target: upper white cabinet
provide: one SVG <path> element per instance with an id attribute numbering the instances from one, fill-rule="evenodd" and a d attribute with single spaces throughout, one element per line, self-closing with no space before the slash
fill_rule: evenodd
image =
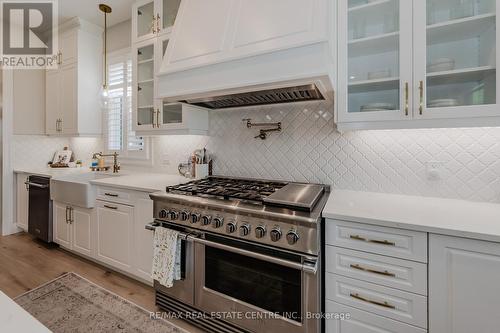
<path id="1" fill-rule="evenodd" d="M 133 26 L 134 36 L 132 70 L 132 103 L 133 113 L 132 126 L 137 135 L 180 134 L 206 134 L 208 130 L 208 113 L 205 109 L 182 104 L 174 104 L 164 103 L 158 92 L 158 81 L 157 74 L 164 59 L 170 42 L 171 36 L 170 32 L 175 20 L 180 2 L 179 0 L 166 0 L 162 1 L 150 2 L 143 1 L 136 3 L 132 13 L 136 15 Z M 149 17 L 153 9 L 159 14 L 155 14 L 154 32 L 147 33 L 145 17 Z"/>
<path id="2" fill-rule="evenodd" d="M 276 0 L 272 1 L 260 0 L 216 0 L 212 1 L 196 0 L 183 0 L 180 7 L 176 23 L 173 29 L 171 41 L 167 50 L 166 58 L 161 67 L 161 73 L 168 73 L 245 57 L 304 45 L 327 40 L 327 2 L 323 0 Z"/>
<path id="3" fill-rule="evenodd" d="M 45 97 L 46 93 L 45 86 L 45 69 L 29 70 L 18 69 L 13 71 L 13 132 L 17 135 L 44 135 L 46 131 L 45 126 Z M 26 91 L 29 91 L 29 98 L 26 98 Z"/>
<path id="4" fill-rule="evenodd" d="M 498 332 L 500 321 L 498 310 L 500 306 L 500 285 L 498 281 L 500 274 L 500 244 L 482 241 L 436 235 L 431 235 L 429 246 L 430 253 L 429 262 L 429 332 L 440 333 Z"/>
<path id="5" fill-rule="evenodd" d="M 155 55 L 158 51 L 158 44 L 156 39 L 152 39 L 137 43 L 134 47 L 132 64 L 133 99 L 133 122 L 135 131 L 148 130 L 152 130 L 156 129 L 156 123 L 159 111 L 156 97 L 156 79 L 155 74 L 157 69 L 158 63 Z"/>
<path id="6" fill-rule="evenodd" d="M 149 39 L 170 32 L 175 21 L 181 0 L 144 0 L 134 3 L 132 15 L 133 42 L 137 42 Z"/>
<path id="7" fill-rule="evenodd" d="M 339 4 L 340 8 L 339 23 L 341 27 L 339 31 L 339 58 L 340 62 L 339 71 L 339 122 L 398 120 L 408 119 L 410 111 L 409 100 L 409 89 L 412 79 L 411 51 L 412 29 L 408 22 L 412 22 L 412 1 L 404 0 L 367 1 L 351 0 L 341 0 Z"/>
<path id="8" fill-rule="evenodd" d="M 46 135 L 101 135 L 101 109 L 99 92 L 102 86 L 102 29 L 82 20 L 75 18 L 60 27 L 61 34 L 59 38 L 58 69 L 46 71 L 45 128 Z"/>
<path id="9" fill-rule="evenodd" d="M 499 116 L 500 112 L 497 100 L 500 92 L 500 83 L 496 68 L 498 57 L 497 47 L 500 34 L 496 34 L 496 19 L 498 12 L 498 1 L 492 0 L 428 0 L 414 2 L 415 16 L 414 52 L 416 96 L 414 107 L 416 117 L 424 119 L 431 118 L 450 118 Z"/>
<path id="10" fill-rule="evenodd" d="M 496 71 L 498 57 L 497 46 L 500 38 L 496 31 L 496 18 L 499 9 L 494 0 L 378 0 L 374 1 L 360 0 L 340 0 L 338 17 L 339 31 L 338 103 L 337 120 L 339 129 L 434 127 L 481 126 L 500 122 L 500 110 L 497 100 L 500 84 Z"/>

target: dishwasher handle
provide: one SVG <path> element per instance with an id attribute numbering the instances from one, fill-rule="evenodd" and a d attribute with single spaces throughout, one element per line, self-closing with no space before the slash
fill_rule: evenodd
<path id="1" fill-rule="evenodd" d="M 50 186 L 47 184 L 40 184 L 27 181 L 25 183 L 29 189 L 30 185 L 31 186 L 44 189 L 48 188 Z"/>

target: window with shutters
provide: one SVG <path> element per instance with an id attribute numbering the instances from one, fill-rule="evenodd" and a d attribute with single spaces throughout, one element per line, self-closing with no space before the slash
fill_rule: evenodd
<path id="1" fill-rule="evenodd" d="M 108 96 L 105 101 L 105 114 L 104 112 L 106 130 L 105 133 L 105 142 L 107 152 L 118 152 L 121 159 L 150 162 L 148 141 L 145 137 L 136 136 L 132 128 L 132 63 L 130 53 L 120 52 L 109 57 L 108 64 Z"/>

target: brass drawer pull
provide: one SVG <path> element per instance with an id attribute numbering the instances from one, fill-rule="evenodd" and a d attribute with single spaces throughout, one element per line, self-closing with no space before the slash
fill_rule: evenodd
<path id="1" fill-rule="evenodd" d="M 104 193 L 105 196 L 115 197 L 119 197 L 119 195 L 118 194 L 108 193 Z"/>
<path id="2" fill-rule="evenodd" d="M 350 293 L 350 297 L 354 298 L 361 301 L 376 305 L 391 309 L 395 309 L 397 308 L 393 305 L 392 305 L 385 301 L 383 302 L 376 301 L 370 300 L 360 296 L 359 294 L 355 293 Z"/>
<path id="3" fill-rule="evenodd" d="M 104 205 L 105 208 L 116 210 L 119 208 L 115 206 Z"/>
<path id="4" fill-rule="evenodd" d="M 394 246 L 396 245 L 395 242 L 393 242 L 386 240 L 379 240 L 367 239 L 362 237 L 358 235 L 349 235 L 350 239 L 367 242 L 390 246 Z"/>
<path id="5" fill-rule="evenodd" d="M 350 267 L 354 269 L 371 273 L 387 276 L 394 277 L 396 277 L 396 274 L 387 271 L 380 271 L 374 270 L 367 268 L 361 267 L 360 265 L 356 264 L 350 264 Z"/>
<path id="6" fill-rule="evenodd" d="M 419 108 L 419 114 L 422 115 L 423 115 L 423 111 L 424 97 L 424 83 L 425 82 L 421 81 L 419 83 L 419 95 L 420 99 Z"/>
<path id="7" fill-rule="evenodd" d="M 407 82 L 405 82 L 405 116 L 408 116 L 409 114 L 409 83 Z"/>

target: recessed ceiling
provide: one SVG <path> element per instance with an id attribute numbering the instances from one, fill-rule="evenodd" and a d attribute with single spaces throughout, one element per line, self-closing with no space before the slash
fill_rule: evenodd
<path id="1" fill-rule="evenodd" d="M 103 13 L 99 10 L 98 5 L 102 3 L 109 5 L 112 9 L 112 13 L 108 15 L 108 27 L 127 20 L 131 18 L 132 5 L 136 0 L 59 0 L 59 23 L 61 23 L 76 16 L 102 27 L 104 26 L 104 22 Z"/>

